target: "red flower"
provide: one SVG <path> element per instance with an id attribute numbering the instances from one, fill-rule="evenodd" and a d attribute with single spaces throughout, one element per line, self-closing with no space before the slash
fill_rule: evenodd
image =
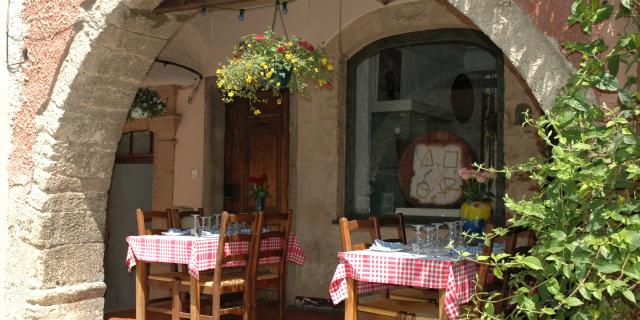
<path id="1" fill-rule="evenodd" d="M 265 179 L 262 177 L 258 177 L 260 178 L 256 178 L 256 182 L 255 183 L 259 186 L 263 186 L 265 182 Z"/>
<path id="2" fill-rule="evenodd" d="M 251 183 L 255 183 L 257 182 L 257 178 L 254 176 L 250 176 L 248 182 Z"/>
<path id="3" fill-rule="evenodd" d="M 283 53 L 285 52 L 285 48 L 283 47 L 279 47 L 275 50 L 279 53 Z"/>
<path id="4" fill-rule="evenodd" d="M 327 82 L 322 86 L 326 89 L 330 89 L 328 90 L 332 89 L 333 86 L 331 82 Z"/>
<path id="5" fill-rule="evenodd" d="M 266 37 L 264 35 L 260 34 L 261 35 L 257 35 L 255 38 L 258 40 L 262 40 Z"/>
<path id="6" fill-rule="evenodd" d="M 301 41 L 297 43 L 302 47 L 310 51 L 314 51 L 315 49 L 313 45 L 307 41 Z"/>

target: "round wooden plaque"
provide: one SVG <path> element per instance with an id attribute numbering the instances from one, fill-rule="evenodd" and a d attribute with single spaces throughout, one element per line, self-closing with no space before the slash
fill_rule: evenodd
<path id="1" fill-rule="evenodd" d="M 436 131 L 427 133 L 415 139 L 405 151 L 400 161 L 399 170 L 399 179 L 401 190 L 408 201 L 415 206 L 424 207 L 450 207 L 458 203 L 462 196 L 461 186 L 462 182 L 458 175 L 459 168 L 470 167 L 475 158 L 473 152 L 467 143 L 456 135 L 446 131 Z"/>

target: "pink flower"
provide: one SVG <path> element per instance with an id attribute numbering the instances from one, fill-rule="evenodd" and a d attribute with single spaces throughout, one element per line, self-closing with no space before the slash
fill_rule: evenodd
<path id="1" fill-rule="evenodd" d="M 279 47 L 275 50 L 279 53 L 281 53 L 285 52 L 285 48 L 283 47 Z"/>
<path id="2" fill-rule="evenodd" d="M 458 173 L 459 175 L 462 180 L 468 180 L 474 177 L 475 172 L 473 170 L 465 168 L 463 168 L 458 171 Z"/>
<path id="3" fill-rule="evenodd" d="M 478 172 L 476 176 L 476 180 L 480 183 L 483 183 L 489 180 L 491 180 L 495 178 L 495 174 L 493 172 L 485 170 Z"/>
<path id="4" fill-rule="evenodd" d="M 260 34 L 261 35 L 257 35 L 255 38 L 258 40 L 262 40 L 266 37 L 264 35 Z"/>
<path id="5" fill-rule="evenodd" d="M 331 82 L 326 82 L 323 86 L 324 88 L 329 90 L 332 89 L 333 86 Z"/>

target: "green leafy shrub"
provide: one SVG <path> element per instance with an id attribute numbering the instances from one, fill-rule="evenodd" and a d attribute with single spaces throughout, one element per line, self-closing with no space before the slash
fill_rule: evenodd
<path id="1" fill-rule="evenodd" d="M 508 225 L 530 228 L 537 237 L 537 243 L 527 255 L 494 255 L 480 259 L 493 266 L 494 274 L 500 278 L 507 270 L 512 271 L 510 297 L 475 295 L 475 309 L 466 317 L 491 319 L 640 319 L 640 309 L 637 304 L 640 294 L 640 148 L 637 130 L 640 97 L 636 74 L 640 45 L 640 33 L 620 33 L 614 46 L 609 48 L 602 39 L 586 42 L 565 43 L 567 50 L 583 55 L 577 71 L 559 93 L 552 107 L 543 118 L 528 121 L 550 148 L 548 159 L 536 158 L 514 168 L 504 169 L 508 179 L 514 171 L 524 171 L 537 183 L 540 191 L 523 200 L 505 199 L 506 206 L 515 213 Z M 637 19 L 639 0 L 620 0 L 618 10 L 606 1 L 576 0 L 573 4 L 569 25 L 579 24 L 583 31 L 590 34 L 593 26 L 609 19 L 617 10 L 617 17 Z M 618 94 L 618 105 L 595 104 L 591 92 Z M 508 300 L 507 312 L 496 315 L 495 305 L 502 300 Z M 507 229 L 496 229 L 496 235 L 504 234 Z"/>
<path id="2" fill-rule="evenodd" d="M 165 110 L 167 101 L 161 97 L 155 89 L 147 87 L 138 88 L 136 95 L 127 115 L 127 121 L 136 118 L 151 118 L 161 116 Z"/>

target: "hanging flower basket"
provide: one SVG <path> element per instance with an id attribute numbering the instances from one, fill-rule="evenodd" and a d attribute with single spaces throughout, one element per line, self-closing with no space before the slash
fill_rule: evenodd
<path id="1" fill-rule="evenodd" d="M 222 101 L 231 102 L 237 97 L 250 99 L 254 114 L 260 114 L 260 110 L 252 104 L 259 101 L 256 93 L 262 90 L 271 91 L 274 97 L 279 97 L 281 90 L 286 89 L 299 94 L 304 95 L 309 85 L 331 90 L 332 86 L 331 81 L 334 67 L 329 60 L 324 50 L 315 48 L 311 43 L 293 37 L 288 39 L 275 36 L 272 31 L 268 30 L 264 34 L 244 36 L 241 45 L 235 48 L 232 58 L 228 59 L 227 63 L 219 67 L 216 72 L 218 78 L 217 85 L 223 94 Z"/>
<path id="2" fill-rule="evenodd" d="M 164 113 L 167 101 L 161 97 L 155 89 L 148 87 L 138 88 L 136 95 L 127 115 L 127 120 L 138 119 L 147 119 L 160 116 Z"/>

